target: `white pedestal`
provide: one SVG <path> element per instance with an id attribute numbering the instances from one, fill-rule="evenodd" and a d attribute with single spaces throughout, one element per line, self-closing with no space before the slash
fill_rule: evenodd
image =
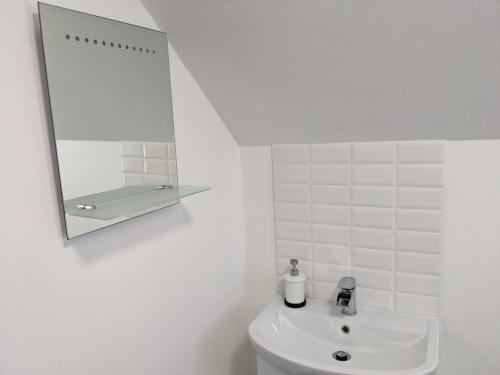
<path id="1" fill-rule="evenodd" d="M 291 375 L 288 373 L 286 373 L 279 369 L 275 367 L 268 362 L 262 357 L 258 354 L 257 355 L 257 363 L 258 375 Z"/>

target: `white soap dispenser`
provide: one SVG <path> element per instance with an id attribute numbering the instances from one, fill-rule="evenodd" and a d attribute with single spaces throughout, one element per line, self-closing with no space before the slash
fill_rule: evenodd
<path id="1" fill-rule="evenodd" d="M 299 271 L 297 267 L 298 263 L 298 259 L 291 259 L 290 261 L 291 267 L 290 272 L 285 274 L 284 278 L 285 282 L 285 305 L 292 308 L 299 308 L 305 306 L 306 302 L 305 295 L 305 275 Z"/>

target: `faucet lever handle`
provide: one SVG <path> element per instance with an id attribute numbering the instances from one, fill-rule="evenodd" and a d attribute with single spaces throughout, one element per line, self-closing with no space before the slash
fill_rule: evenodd
<path id="1" fill-rule="evenodd" d="M 356 285 L 356 281 L 354 277 L 342 277 L 339 282 L 338 284 L 338 288 L 340 289 L 349 290 L 355 289 Z"/>

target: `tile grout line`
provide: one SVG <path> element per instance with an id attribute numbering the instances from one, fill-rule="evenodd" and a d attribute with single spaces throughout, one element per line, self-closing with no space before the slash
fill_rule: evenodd
<path id="1" fill-rule="evenodd" d="M 311 293 L 310 298 L 314 298 L 315 294 L 314 287 L 314 279 L 315 281 L 314 272 L 314 265 L 315 261 L 314 256 L 312 236 L 312 183 L 311 179 L 312 157 L 312 147 L 309 143 L 307 146 L 306 144 L 307 150 L 307 155 L 308 177 L 308 187 L 309 209 L 309 250 L 311 253 L 311 279 L 310 284 Z"/>
<path id="2" fill-rule="evenodd" d="M 272 180 L 273 198 L 273 220 L 274 242 L 274 250 L 275 272 L 276 276 L 275 281 L 275 287 L 278 293 L 280 292 L 279 280 L 280 274 L 279 276 L 277 257 L 278 259 L 277 252 L 277 240 L 278 242 L 276 227 L 277 222 L 275 212 L 275 202 L 276 204 L 274 190 L 275 185 L 274 176 L 274 156 L 273 147 L 271 144 L 271 176 Z"/>
<path id="3" fill-rule="evenodd" d="M 353 149 L 354 145 L 350 142 L 349 149 L 349 200 L 350 206 L 349 229 L 349 247 L 348 245 L 349 251 L 348 264 L 349 276 L 352 276 L 352 257 L 353 239 L 352 241 L 353 233 L 353 176 Z"/>
<path id="4" fill-rule="evenodd" d="M 396 309 L 396 258 L 397 236 L 397 213 L 398 191 L 398 142 L 394 142 L 394 188 L 394 199 L 393 197 L 394 211 L 393 234 L 394 235 L 393 242 L 393 258 L 392 291 L 392 311 L 394 312 Z"/>
<path id="5" fill-rule="evenodd" d="M 143 174 L 145 175 L 147 172 L 146 153 L 146 147 L 145 143 L 142 143 L 142 147 L 143 151 L 142 155 L 143 161 Z"/>
<path id="6" fill-rule="evenodd" d="M 448 142 L 444 140 L 442 142 L 443 152 L 442 156 L 443 166 L 443 174 L 442 178 L 443 184 L 443 193 L 444 197 L 443 210 L 441 220 L 443 230 L 440 235 L 439 257 L 438 262 L 439 276 L 440 278 L 438 288 L 438 292 L 437 315 L 440 316 L 442 308 L 442 289 L 443 285 L 442 280 L 443 256 L 442 256 L 447 235 L 446 226 L 448 219 L 448 152 Z"/>

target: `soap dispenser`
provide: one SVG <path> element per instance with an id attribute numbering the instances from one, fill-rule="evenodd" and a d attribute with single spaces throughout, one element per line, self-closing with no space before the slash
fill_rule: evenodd
<path id="1" fill-rule="evenodd" d="M 306 302 L 305 295 L 305 275 L 299 271 L 297 267 L 298 263 L 298 259 L 291 259 L 290 261 L 291 267 L 290 272 L 286 273 L 284 277 L 285 283 L 285 305 L 292 308 L 299 308 L 305 306 Z"/>

